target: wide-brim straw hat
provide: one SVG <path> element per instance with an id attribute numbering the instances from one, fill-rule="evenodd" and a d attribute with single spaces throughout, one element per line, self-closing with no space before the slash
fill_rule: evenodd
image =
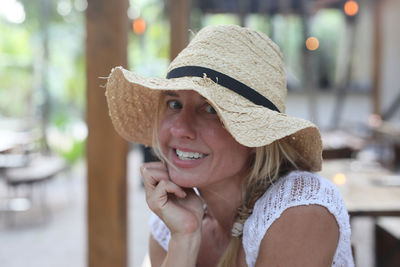
<path id="1" fill-rule="evenodd" d="M 167 78 L 147 78 L 119 67 L 113 69 L 108 78 L 106 88 L 106 94 L 111 118 L 115 128 L 120 135 L 129 141 L 152 146 L 152 133 L 160 96 L 163 90 L 194 90 L 207 99 L 214 108 L 226 128 L 238 143 L 248 147 L 258 147 L 270 144 L 275 141 L 283 138 L 296 150 L 298 155 L 309 165 L 312 171 L 320 171 L 322 161 L 322 146 L 321 137 L 317 126 L 307 120 L 285 115 L 286 81 L 286 74 L 284 69 L 283 58 L 278 46 L 264 34 L 254 30 L 233 25 L 207 26 L 196 35 L 190 43 L 170 64 L 167 73 Z"/>

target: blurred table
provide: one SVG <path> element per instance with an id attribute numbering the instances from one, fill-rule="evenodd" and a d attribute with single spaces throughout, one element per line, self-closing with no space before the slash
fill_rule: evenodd
<path id="1" fill-rule="evenodd" d="M 384 121 L 380 121 L 375 125 L 370 127 L 373 132 L 375 137 L 383 143 L 386 143 L 387 146 L 390 147 L 393 153 L 393 158 L 388 162 L 388 166 L 395 170 L 400 171 L 400 124 L 398 123 Z"/>
<path id="2" fill-rule="evenodd" d="M 400 143 L 400 124 L 392 122 L 382 121 L 378 124 L 370 127 L 376 134 L 379 134 L 385 137 L 386 138 L 390 138 L 399 143 Z"/>
<path id="3" fill-rule="evenodd" d="M 347 208 L 351 217 L 358 216 L 367 216 L 371 217 L 388 216 L 400 216 L 400 174 L 396 174 L 388 170 L 383 168 L 377 163 L 358 162 L 354 160 L 342 159 L 344 160 L 325 160 L 323 164 L 323 170 L 321 174 L 335 183 L 338 187 L 344 199 Z"/>
<path id="4" fill-rule="evenodd" d="M 364 145 L 365 141 L 361 138 L 349 133 L 342 130 L 332 130 L 330 131 L 322 131 L 321 134 L 323 145 L 323 158 L 326 159 L 350 158 L 354 158 L 354 153 L 358 152 Z"/>
<path id="5" fill-rule="evenodd" d="M 4 175 L 8 184 L 12 186 L 17 186 L 23 184 L 33 184 L 43 182 L 51 178 L 64 171 L 67 167 L 66 161 L 59 157 L 51 156 L 46 156 L 40 155 L 29 160 L 29 162 L 26 166 L 11 168 L 9 168 L 4 171 Z"/>
<path id="6" fill-rule="evenodd" d="M 20 132 L 5 130 L 0 130 L 0 153 L 5 153 L 13 150 L 14 149 L 22 147 L 30 144 L 34 142 L 36 138 L 32 132 Z"/>

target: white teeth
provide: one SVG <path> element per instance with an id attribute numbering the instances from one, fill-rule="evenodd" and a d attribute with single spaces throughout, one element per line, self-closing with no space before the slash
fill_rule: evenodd
<path id="1" fill-rule="evenodd" d="M 176 149 L 176 153 L 179 159 L 184 160 L 190 160 L 202 158 L 205 156 L 204 154 L 196 152 L 186 152 Z"/>

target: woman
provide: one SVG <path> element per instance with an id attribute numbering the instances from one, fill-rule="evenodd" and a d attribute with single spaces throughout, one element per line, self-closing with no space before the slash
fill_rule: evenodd
<path id="1" fill-rule="evenodd" d="M 334 186 L 324 178 L 311 172 L 320 170 L 322 145 L 319 131 L 315 125 L 305 120 L 285 115 L 286 79 L 282 57 L 278 47 L 265 35 L 256 31 L 232 25 L 206 27 L 200 31 L 170 65 L 166 79 L 141 77 L 120 67 L 114 69 L 108 78 L 106 94 L 112 120 L 117 131 L 127 140 L 153 146 L 162 161 L 144 164 L 141 169 L 148 205 L 155 214 L 151 221 L 150 255 L 153 266 L 354 266 L 350 246 L 349 218 L 342 199 Z"/>

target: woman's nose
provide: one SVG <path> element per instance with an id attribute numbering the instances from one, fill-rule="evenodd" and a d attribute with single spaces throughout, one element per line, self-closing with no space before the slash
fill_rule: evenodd
<path id="1" fill-rule="evenodd" d="M 195 139 L 196 135 L 196 133 L 194 125 L 195 121 L 195 117 L 194 114 L 183 109 L 180 113 L 176 115 L 176 118 L 172 125 L 170 129 L 171 133 L 174 137 L 182 138 Z"/>

